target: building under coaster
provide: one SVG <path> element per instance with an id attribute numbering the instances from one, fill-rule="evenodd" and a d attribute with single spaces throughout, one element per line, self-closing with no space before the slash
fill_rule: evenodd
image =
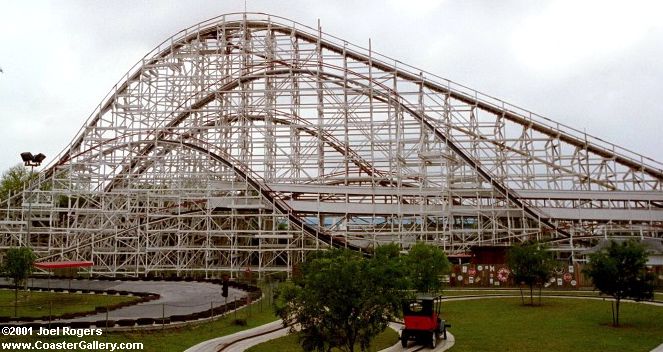
<path id="1" fill-rule="evenodd" d="M 632 237 L 660 241 L 663 236 L 663 164 L 654 160 L 383 55 L 291 20 L 266 14 L 242 13 L 224 15 L 192 26 L 163 41 L 132 68 L 105 97 L 67 147 L 40 172 L 38 179 L 0 205 L 0 247 L 31 246 L 42 260 L 93 260 L 95 273 L 142 275 L 152 272 L 202 273 L 287 271 L 303 259 L 307 252 L 335 246 L 370 252 L 380 244 L 396 242 L 405 250 L 418 240 L 438 245 L 449 254 L 465 253 L 477 246 L 505 246 L 528 240 L 546 241 L 563 259 L 582 260 L 581 252 L 603 239 Z"/>

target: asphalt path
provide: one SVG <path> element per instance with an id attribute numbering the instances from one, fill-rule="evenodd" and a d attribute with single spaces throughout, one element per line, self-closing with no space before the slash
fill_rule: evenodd
<path id="1" fill-rule="evenodd" d="M 233 352 L 243 351 L 255 345 L 287 335 L 290 328 L 284 327 L 281 320 L 277 320 L 254 328 L 238 332 L 234 334 L 224 336 L 205 341 L 189 348 L 184 352 L 216 352 L 220 351 L 227 352 Z"/>
<path id="2" fill-rule="evenodd" d="M 221 285 L 204 282 L 156 281 L 126 281 L 118 280 L 114 281 L 98 280 L 65 280 L 29 279 L 29 286 L 34 287 L 67 288 L 73 290 L 91 289 L 96 290 L 111 290 L 155 293 L 160 295 L 159 299 L 122 308 L 108 312 L 108 319 L 160 318 L 165 316 L 190 314 L 202 311 L 225 304 L 226 300 L 221 294 Z M 227 302 L 246 296 L 246 292 L 230 287 Z M 106 313 L 101 313 L 71 320 L 80 321 L 94 321 L 106 319 Z M 8 282 L 3 279 L 0 283 Z"/>
<path id="3" fill-rule="evenodd" d="M 280 320 L 273 322 L 234 334 L 220 337 L 211 340 L 205 341 L 186 350 L 185 352 L 216 352 L 221 351 L 225 352 L 238 351 L 243 351 L 255 345 L 286 335 L 290 329 L 286 328 L 276 329 L 283 324 Z M 388 348 L 381 350 L 381 352 L 388 352 L 403 351 L 412 352 L 424 350 L 429 351 L 445 351 L 451 348 L 455 343 L 455 337 L 447 330 L 447 340 L 439 340 L 435 349 L 430 349 L 410 342 L 406 348 L 401 347 L 400 341 Z M 452 296 L 443 298 L 446 301 L 509 298 L 520 297 L 519 295 L 480 295 L 476 296 L 466 297 L 461 296 L 457 297 Z M 545 297 L 551 298 L 604 300 L 606 298 L 598 297 L 589 297 L 554 295 L 546 295 Z M 658 306 L 663 306 L 661 302 L 651 302 L 643 301 L 637 303 Z M 399 332 L 402 325 L 397 323 L 392 323 L 388 326 Z M 661 344 L 649 352 L 663 352 L 663 344 Z"/>
<path id="4" fill-rule="evenodd" d="M 187 352 L 240 352 L 258 344 L 281 337 L 286 336 L 289 332 L 289 327 L 283 327 L 282 320 L 277 320 L 251 329 L 242 331 L 234 334 L 220 337 L 202 342 L 184 351 Z M 423 350 L 440 352 L 445 351 L 451 348 L 455 342 L 454 337 L 451 333 L 447 332 L 447 340 L 439 339 L 435 349 L 430 349 L 417 345 L 411 341 L 406 349 L 401 346 L 400 340 L 394 345 L 380 351 L 381 352 L 394 352 L 398 351 L 413 352 Z M 403 325 L 398 323 L 391 323 L 389 327 L 398 332 L 399 332 Z"/>

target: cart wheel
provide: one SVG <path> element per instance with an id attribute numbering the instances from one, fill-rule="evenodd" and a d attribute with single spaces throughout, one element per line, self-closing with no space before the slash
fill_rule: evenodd
<path id="1" fill-rule="evenodd" d="M 408 334 L 406 332 L 402 332 L 401 337 L 401 344 L 403 348 L 406 348 L 408 344 Z"/>
<path id="2" fill-rule="evenodd" d="M 436 347 L 437 341 L 438 336 L 436 331 L 433 331 L 431 334 L 431 341 L 430 346 L 433 350 Z"/>

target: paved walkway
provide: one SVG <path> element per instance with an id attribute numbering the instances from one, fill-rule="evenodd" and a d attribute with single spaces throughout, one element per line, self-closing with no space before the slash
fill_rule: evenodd
<path id="1" fill-rule="evenodd" d="M 185 352 L 216 352 L 220 351 L 229 352 L 234 352 L 243 351 L 255 345 L 287 335 L 289 328 L 282 328 L 281 320 L 273 322 L 234 334 L 221 337 L 205 341 L 186 350 Z M 380 351 L 382 352 L 390 352 L 403 351 L 412 352 L 421 350 L 434 351 L 445 351 L 451 348 L 455 343 L 455 337 L 447 330 L 447 340 L 439 340 L 435 349 L 431 350 L 412 343 L 406 348 L 402 348 L 399 340 L 395 345 Z M 495 298 L 506 298 L 521 297 L 518 295 L 510 295 L 463 297 L 445 297 L 446 301 L 463 300 L 469 300 Z M 583 297 L 565 296 L 542 296 L 546 297 L 580 299 L 595 299 L 602 300 L 605 298 L 599 297 Z M 403 325 L 391 322 L 390 327 L 398 332 Z M 663 352 L 663 344 L 661 344 L 649 352 Z M 663 304 L 655 302 L 638 302 L 644 304 L 648 304 L 658 306 L 662 306 Z M 252 338 L 250 336 L 262 333 L 262 335 Z"/>
<path id="2" fill-rule="evenodd" d="M 185 352 L 216 352 L 220 351 L 227 352 L 240 352 L 258 344 L 284 336 L 288 334 L 290 328 L 283 328 L 281 319 L 273 322 L 230 335 L 220 337 L 200 343 L 186 350 Z M 397 343 L 392 346 L 382 350 L 379 352 L 416 351 L 421 350 L 423 346 L 410 343 L 408 348 L 402 348 L 399 340 Z M 447 331 L 447 340 L 440 339 L 436 348 L 428 351 L 446 351 L 454 345 L 455 341 L 454 336 Z M 388 326 L 398 332 L 399 332 L 403 324 L 392 323 Z M 259 336 L 251 337 L 251 336 L 260 334 Z"/>
<path id="3" fill-rule="evenodd" d="M 410 342 L 407 348 L 403 348 L 400 341 L 388 348 L 382 350 L 379 352 L 394 352 L 401 351 L 412 352 L 421 350 L 432 351 L 439 351 L 437 352 L 445 351 L 451 348 L 455 343 L 455 338 L 447 329 L 447 340 L 439 339 L 437 345 L 435 349 L 430 349 L 423 346 L 419 344 L 415 344 L 414 342 Z M 389 327 L 391 328 L 400 334 L 400 331 L 404 324 L 396 323 L 390 323 Z"/>
<path id="4" fill-rule="evenodd" d="M 65 280 L 29 279 L 29 285 L 33 287 L 41 287 L 81 289 L 110 290 L 156 293 L 160 295 L 159 299 L 114 310 L 108 313 L 108 318 L 113 320 L 143 318 L 160 318 L 164 316 L 190 314 L 202 311 L 225 304 L 226 300 L 221 295 L 221 285 L 203 282 L 157 281 L 135 281 Z M 94 321 L 106 319 L 106 313 L 100 313 L 76 319 L 78 321 Z M 245 291 L 229 288 L 228 302 L 246 295 Z M 5 281 L 0 279 L 0 283 Z"/>
<path id="5" fill-rule="evenodd" d="M 185 352 L 216 352 L 222 350 L 225 352 L 238 351 L 243 351 L 257 344 L 274 339 L 287 335 L 289 328 L 283 327 L 281 319 L 273 322 L 233 334 L 220 337 L 205 341 L 185 350 Z M 276 331 L 252 338 L 247 338 L 251 336 L 267 332 L 275 329 Z M 239 341 L 229 346 L 228 345 L 235 341 Z"/>

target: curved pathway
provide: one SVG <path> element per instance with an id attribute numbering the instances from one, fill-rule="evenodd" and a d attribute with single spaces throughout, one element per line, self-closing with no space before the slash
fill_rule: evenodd
<path id="1" fill-rule="evenodd" d="M 455 343 L 455 337 L 447 330 L 447 340 L 439 339 L 437 345 L 435 349 L 430 349 L 418 344 L 409 343 L 407 348 L 403 348 L 400 341 L 388 348 L 382 350 L 379 352 L 390 352 L 403 351 L 412 352 L 424 350 L 431 351 L 439 351 L 437 352 L 445 351 L 451 348 Z M 400 331 L 404 324 L 398 323 L 390 323 L 389 327 L 391 328 L 400 334 Z"/>
<path id="2" fill-rule="evenodd" d="M 149 318 L 160 318 L 164 316 L 191 314 L 202 311 L 225 304 L 226 300 L 221 295 L 221 285 L 206 282 L 162 281 L 124 281 L 119 279 L 114 281 L 102 280 L 63 280 L 29 279 L 29 287 L 58 288 L 64 288 L 74 290 L 92 289 L 97 290 L 111 290 L 155 293 L 160 295 L 159 299 L 121 308 L 108 312 L 108 318 L 113 320 L 124 319 Z M 230 287 L 229 292 L 228 302 L 246 296 L 246 292 Z M 94 321 L 106 319 L 106 313 L 101 313 L 79 318 L 70 321 Z"/>
<path id="3" fill-rule="evenodd" d="M 237 333 L 216 338 L 202 342 L 184 351 L 186 352 L 240 352 L 264 342 L 285 336 L 289 333 L 289 327 L 283 327 L 282 320 L 278 320 L 251 329 L 242 331 Z M 402 348 L 399 340 L 397 343 L 379 352 L 386 352 L 405 351 L 412 352 L 421 350 L 423 346 L 411 344 L 406 348 Z M 452 347 L 455 341 L 453 335 L 447 331 L 447 340 L 439 340 L 436 348 L 429 351 L 445 351 Z M 398 332 L 399 332 L 403 324 L 395 323 L 390 323 L 389 327 Z"/>
<path id="4" fill-rule="evenodd" d="M 287 335 L 290 329 L 282 327 L 281 319 L 273 322 L 230 335 L 220 337 L 200 343 L 186 350 L 185 352 L 239 352 L 261 343 Z M 395 345 L 380 351 L 383 352 L 407 351 L 411 352 L 423 350 L 432 351 L 445 351 L 451 348 L 455 343 L 455 337 L 447 330 L 447 340 L 439 340 L 436 348 L 432 350 L 423 347 L 419 345 L 411 345 L 406 348 L 402 348 L 399 340 Z M 446 301 L 471 300 L 494 298 L 519 298 L 519 295 L 499 294 L 494 295 L 480 295 L 468 297 L 460 296 L 456 297 L 450 296 L 442 299 Z M 606 298 L 600 297 L 574 296 L 563 295 L 546 295 L 541 297 L 556 298 L 585 299 L 603 300 Z M 657 302 L 637 302 L 629 301 L 629 302 L 646 304 L 658 306 L 663 306 L 663 303 Z M 389 326 L 398 332 L 403 324 L 392 323 Z M 662 344 L 649 352 L 663 352 L 663 344 Z"/>
<path id="5" fill-rule="evenodd" d="M 216 338 L 202 342 L 184 351 L 187 352 L 215 352 L 222 351 L 226 352 L 237 351 L 235 352 L 243 351 L 255 345 L 287 335 L 289 331 L 289 327 L 283 327 L 282 320 L 278 320 L 257 327 L 232 334 Z"/>

